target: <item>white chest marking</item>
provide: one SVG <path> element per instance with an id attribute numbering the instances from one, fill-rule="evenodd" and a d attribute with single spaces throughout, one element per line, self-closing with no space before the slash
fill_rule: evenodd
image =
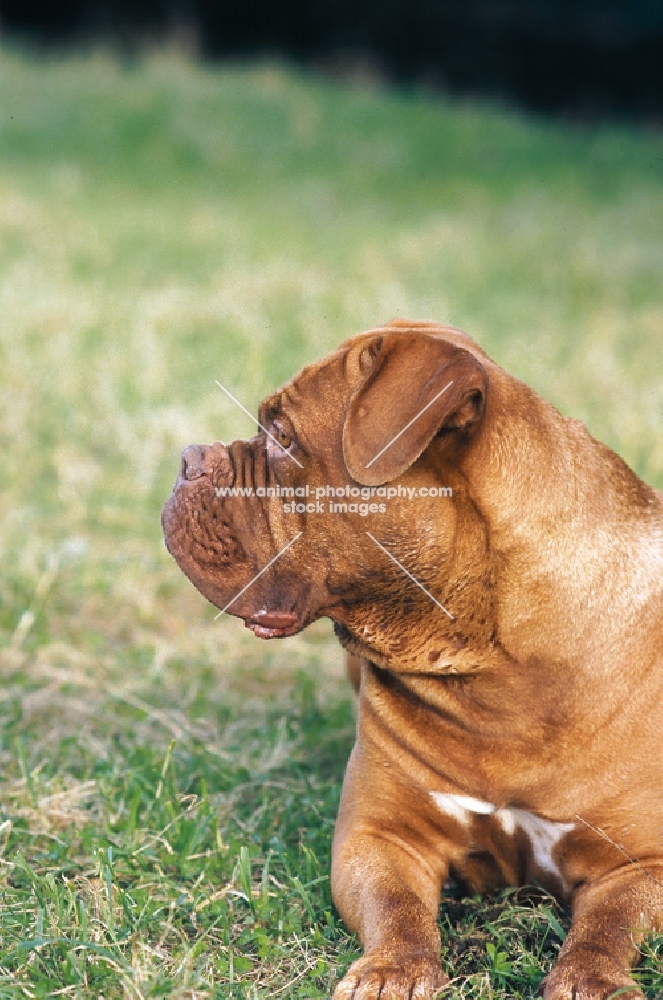
<path id="1" fill-rule="evenodd" d="M 496 806 L 469 796 L 438 792 L 430 792 L 431 796 L 438 807 L 444 812 L 456 819 L 464 825 L 468 825 L 472 814 L 488 815 L 498 811 Z"/>
<path id="2" fill-rule="evenodd" d="M 473 815 L 493 815 L 505 834 L 512 836 L 518 827 L 524 832 L 530 843 L 534 865 L 540 869 L 550 872 L 564 881 L 560 871 L 552 856 L 554 848 L 564 835 L 574 829 L 575 824 L 548 820 L 522 809 L 512 808 L 499 809 L 494 805 L 469 796 L 437 792 L 430 792 L 431 796 L 438 808 L 467 827 Z"/>
<path id="3" fill-rule="evenodd" d="M 527 810 L 515 809 L 501 809 L 496 812 L 496 818 L 506 834 L 514 834 L 517 827 L 524 831 L 530 843 L 535 864 L 539 868 L 561 877 L 561 873 L 552 856 L 553 849 L 565 834 L 573 830 L 576 824 L 547 820 Z"/>

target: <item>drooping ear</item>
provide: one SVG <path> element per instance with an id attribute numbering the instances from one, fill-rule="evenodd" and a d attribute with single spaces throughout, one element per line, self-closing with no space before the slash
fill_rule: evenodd
<path id="1" fill-rule="evenodd" d="M 468 433 L 483 415 L 488 382 L 485 369 L 472 354 L 438 337 L 414 331 L 387 333 L 365 346 L 361 352 L 367 371 L 366 377 L 350 401 L 343 430 L 343 452 L 346 466 L 353 479 L 363 485 L 376 486 L 392 480 L 401 474 L 421 455 L 436 433 L 442 432 L 454 437 Z"/>

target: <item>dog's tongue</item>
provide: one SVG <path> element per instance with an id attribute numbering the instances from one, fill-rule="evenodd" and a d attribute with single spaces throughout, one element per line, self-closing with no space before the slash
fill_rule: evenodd
<path id="1" fill-rule="evenodd" d="M 297 615 L 291 612 L 267 611 L 260 611 L 245 620 L 245 627 L 249 628 L 257 636 L 263 638 L 283 637 L 291 634 L 296 631 L 297 623 Z"/>

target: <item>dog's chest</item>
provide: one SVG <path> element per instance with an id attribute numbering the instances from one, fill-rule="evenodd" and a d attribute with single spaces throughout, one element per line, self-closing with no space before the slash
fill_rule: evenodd
<path id="1" fill-rule="evenodd" d="M 431 797 L 440 810 L 466 828 L 470 835 L 470 851 L 480 848 L 494 854 L 498 863 L 506 861 L 501 855 L 507 854 L 513 859 L 519 854 L 517 881 L 534 877 L 546 883 L 552 877 L 565 893 L 569 889 L 560 859 L 560 846 L 565 836 L 575 829 L 575 823 L 553 821 L 519 808 L 499 808 L 493 804 L 469 796 L 440 792 L 430 792 Z"/>

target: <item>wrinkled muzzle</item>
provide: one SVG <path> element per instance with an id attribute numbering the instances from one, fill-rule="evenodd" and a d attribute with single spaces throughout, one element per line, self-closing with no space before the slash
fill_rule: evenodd
<path id="1" fill-rule="evenodd" d="M 278 568 L 273 561 L 280 551 L 275 545 L 273 526 L 269 522 L 269 505 L 255 494 L 258 487 L 265 484 L 266 468 L 264 445 L 255 440 L 237 441 L 228 446 L 216 441 L 213 445 L 190 445 L 182 453 L 179 473 L 173 491 L 162 512 L 162 523 L 166 547 L 190 581 L 215 607 L 241 618 L 259 637 L 270 638 L 292 634 L 302 628 L 299 608 L 296 579 L 285 553 Z"/>

